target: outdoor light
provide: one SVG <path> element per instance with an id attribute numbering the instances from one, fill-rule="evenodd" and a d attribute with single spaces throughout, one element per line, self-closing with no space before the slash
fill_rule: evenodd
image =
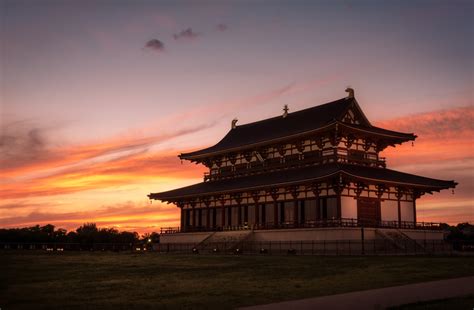
<path id="1" fill-rule="evenodd" d="M 267 249 L 263 248 L 261 248 L 260 251 L 261 254 L 266 254 L 268 252 Z"/>
<path id="2" fill-rule="evenodd" d="M 192 251 L 194 254 L 198 254 L 199 253 L 198 249 L 194 247 L 192 250 Z"/>

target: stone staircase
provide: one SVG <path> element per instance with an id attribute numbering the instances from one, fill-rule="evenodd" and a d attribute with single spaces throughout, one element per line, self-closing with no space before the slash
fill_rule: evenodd
<path id="1" fill-rule="evenodd" d="M 242 243 L 252 238 L 253 232 L 252 230 L 243 230 L 239 231 L 221 231 L 215 232 L 194 247 L 201 252 L 216 252 L 223 253 L 232 252 L 240 247 Z"/>
<path id="2" fill-rule="evenodd" d="M 375 231 L 376 235 L 380 237 L 383 240 L 388 241 L 392 248 L 396 249 L 398 253 L 401 251 L 407 253 L 415 254 L 419 254 L 426 253 L 426 251 L 422 244 L 419 243 L 415 240 L 411 238 L 399 230 L 397 229 L 376 229 Z"/>

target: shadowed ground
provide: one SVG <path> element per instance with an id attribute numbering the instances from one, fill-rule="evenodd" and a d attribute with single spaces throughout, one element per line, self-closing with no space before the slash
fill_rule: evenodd
<path id="1" fill-rule="evenodd" d="M 0 275 L 0 307 L 6 309 L 29 308 L 120 308 L 163 308 L 176 309 L 217 308 L 224 309 L 296 299 L 441 279 L 474 275 L 473 257 L 329 257 L 307 256 L 244 256 L 161 255 L 154 253 L 139 254 L 121 253 L 54 253 L 18 251 L 0 252 L 0 261 L 2 268 Z"/>

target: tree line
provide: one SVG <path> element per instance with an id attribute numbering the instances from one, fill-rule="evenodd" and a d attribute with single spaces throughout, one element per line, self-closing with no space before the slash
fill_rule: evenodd
<path id="1" fill-rule="evenodd" d="M 0 242 L 17 243 L 68 243 L 91 244 L 105 243 L 126 244 L 134 244 L 142 242 L 159 242 L 159 234 L 155 232 L 151 233 L 147 233 L 140 236 L 137 232 L 119 231 L 114 228 L 98 228 L 95 223 L 85 223 L 74 231 L 70 231 L 60 228 L 56 229 L 54 225 L 48 224 L 43 226 L 37 225 L 31 227 L 0 229 Z"/>
<path id="2" fill-rule="evenodd" d="M 56 229 L 54 225 L 49 224 L 44 226 L 36 225 L 31 227 L 21 228 L 0 229 L 0 242 L 17 243 L 68 243 L 91 244 L 106 243 L 127 244 L 136 244 L 142 242 L 159 243 L 159 234 L 155 232 L 142 235 L 141 236 L 136 232 L 119 231 L 114 228 L 98 228 L 95 223 L 85 223 L 74 231 L 67 231 L 61 228 Z M 442 228 L 447 232 L 447 240 L 454 241 L 465 241 L 474 242 L 474 225 L 467 223 L 461 223 L 454 226 L 446 224 L 442 224 Z"/>

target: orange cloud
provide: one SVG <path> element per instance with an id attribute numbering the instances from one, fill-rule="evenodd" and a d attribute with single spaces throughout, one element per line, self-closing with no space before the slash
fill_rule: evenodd
<path id="1" fill-rule="evenodd" d="M 58 227 L 73 230 L 86 222 L 93 222 L 102 227 L 115 227 L 121 230 L 132 230 L 142 233 L 155 231 L 159 231 L 159 227 L 173 226 L 171 227 L 179 226 L 179 213 L 177 209 L 163 204 L 155 204 L 126 202 L 128 203 L 102 207 L 96 210 L 56 213 L 41 211 L 32 212 L 25 216 L 13 216 L 0 219 L 0 227 L 17 227 L 32 226 L 37 224 L 42 225 L 51 223 Z M 21 203 L 16 206 L 19 208 L 28 206 L 30 203 Z M 47 210 L 48 206 L 44 204 L 41 208 Z"/>
<path id="2" fill-rule="evenodd" d="M 474 171 L 474 152 L 473 148 L 474 134 L 474 107 L 468 106 L 419 114 L 395 119 L 377 122 L 376 125 L 385 128 L 407 132 L 413 132 L 419 136 L 413 146 L 406 144 L 385 150 L 382 155 L 387 157 L 388 167 L 411 173 L 436 178 L 457 181 L 459 184 L 455 190 L 454 196 L 448 191 L 423 196 L 417 203 L 418 214 L 418 220 L 423 221 L 446 222 L 453 224 L 466 221 L 474 222 L 474 180 L 472 176 Z"/>
<path id="3" fill-rule="evenodd" d="M 410 116 L 377 122 L 376 125 L 385 128 L 407 132 L 413 132 L 419 136 L 413 146 L 406 144 L 385 150 L 382 155 L 387 157 L 391 165 L 398 166 L 409 164 L 451 160 L 472 157 L 474 156 L 473 144 L 474 138 L 474 107 L 461 107 L 448 110 L 444 110 Z"/>

